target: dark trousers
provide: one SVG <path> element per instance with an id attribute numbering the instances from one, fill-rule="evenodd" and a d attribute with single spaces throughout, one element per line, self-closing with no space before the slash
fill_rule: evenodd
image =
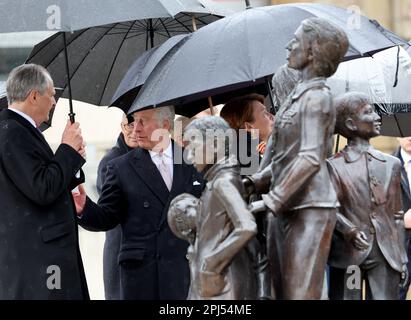
<path id="1" fill-rule="evenodd" d="M 330 282 L 329 295 L 331 300 L 362 300 L 363 280 L 365 280 L 365 300 L 398 300 L 400 277 L 400 273 L 391 268 L 391 267 L 387 262 L 378 246 L 376 240 L 374 240 L 372 249 L 369 255 L 363 263 L 359 266 L 361 278 L 360 282 L 361 286 L 356 288 L 349 288 L 348 283 L 353 275 L 351 272 L 347 273 L 346 269 L 330 268 Z"/>
<path id="2" fill-rule="evenodd" d="M 103 276 L 105 295 L 105 300 L 120 300 L 120 280 L 118 260 L 118 256 L 120 248 L 121 242 L 122 233 L 120 224 L 117 227 L 107 232 L 103 251 Z"/>
<path id="3" fill-rule="evenodd" d="M 149 260 L 129 260 L 121 262 L 120 267 L 120 296 L 121 300 L 159 300 L 157 277 L 157 263 L 155 259 Z"/>
<path id="4" fill-rule="evenodd" d="M 324 279 L 324 274 L 331 244 L 332 235 L 336 221 L 336 209 L 332 208 L 308 208 L 286 212 L 282 214 L 281 219 L 283 223 L 284 229 L 282 276 L 283 299 L 299 300 L 320 299 L 322 295 Z"/>

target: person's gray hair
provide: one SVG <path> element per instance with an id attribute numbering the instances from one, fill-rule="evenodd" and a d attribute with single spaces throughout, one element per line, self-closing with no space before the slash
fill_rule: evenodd
<path id="1" fill-rule="evenodd" d="M 168 120 L 170 124 L 170 131 L 173 131 L 174 127 L 174 125 L 175 111 L 174 106 L 164 106 L 166 107 L 161 107 L 153 109 L 157 112 L 155 112 L 155 117 L 159 122 L 163 122 L 164 120 Z"/>
<path id="2" fill-rule="evenodd" d="M 11 104 L 15 102 L 20 102 L 25 101 L 28 96 L 32 90 L 36 90 L 40 92 L 41 95 L 45 94 L 50 83 L 53 83 L 52 79 L 48 71 L 43 67 L 39 65 L 35 64 L 23 64 L 13 69 L 10 73 L 6 83 L 6 88 L 8 103 Z"/>

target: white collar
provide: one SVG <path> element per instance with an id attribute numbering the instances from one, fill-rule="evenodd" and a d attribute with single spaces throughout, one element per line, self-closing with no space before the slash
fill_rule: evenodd
<path id="1" fill-rule="evenodd" d="M 170 140 L 168 146 L 166 149 L 163 153 L 163 155 L 167 158 L 173 159 L 172 144 Z M 150 150 L 149 151 L 151 158 L 158 157 L 160 153 Z"/>
<path id="2" fill-rule="evenodd" d="M 402 161 L 403 159 L 404 166 L 407 165 L 408 162 L 411 161 L 411 155 L 406 152 L 406 151 L 401 148 L 401 150 L 400 150 Z"/>
<path id="3" fill-rule="evenodd" d="M 10 110 L 18 114 L 24 118 L 28 121 L 36 128 L 37 128 L 37 127 L 34 120 L 31 117 L 24 113 L 14 108 L 10 107 L 7 109 Z"/>

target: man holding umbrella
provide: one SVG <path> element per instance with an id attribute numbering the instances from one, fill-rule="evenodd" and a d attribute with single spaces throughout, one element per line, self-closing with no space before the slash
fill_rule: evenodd
<path id="1" fill-rule="evenodd" d="M 50 111 L 56 104 L 54 96 L 55 92 L 52 79 L 46 69 L 38 65 L 28 64 L 14 68 L 7 79 L 7 96 L 9 104 L 8 108 L 0 113 L 0 201 L 2 205 L 0 215 L 0 299 L 88 299 L 88 292 L 78 242 L 78 234 L 73 201 L 70 191 L 85 179 L 83 172 L 78 179 L 76 174 L 85 162 L 85 152 L 79 124 L 68 122 L 62 136 L 62 143 L 54 154 L 38 128 L 41 123 L 48 120 Z"/>

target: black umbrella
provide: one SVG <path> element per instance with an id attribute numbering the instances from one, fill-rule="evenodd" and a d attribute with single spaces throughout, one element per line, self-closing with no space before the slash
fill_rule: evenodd
<path id="1" fill-rule="evenodd" d="M 376 22 L 361 15 L 360 20 L 361 29 L 354 29 L 346 24 L 352 16 L 344 9 L 329 5 L 315 4 L 288 4 L 255 8 L 232 15 L 211 24 L 194 33 L 174 54 L 169 53 L 161 61 L 149 77 L 130 109 L 129 113 L 148 106 L 160 106 L 170 104 L 183 107 L 186 114 L 193 114 L 208 106 L 207 97 L 212 96 L 220 96 L 218 103 L 224 102 L 224 94 L 232 91 L 267 82 L 267 77 L 271 75 L 282 65 L 286 63 L 286 46 L 303 19 L 314 17 L 320 17 L 328 19 L 345 30 L 349 39 L 350 44 L 346 59 L 350 59 L 397 44 L 405 44 L 405 42 L 394 34 L 383 28 Z"/>
<path id="2" fill-rule="evenodd" d="M 89 28 L 69 33 L 57 33 L 36 45 L 25 63 L 35 63 L 45 66 L 51 74 L 56 86 L 66 88 L 63 97 L 70 97 L 66 69 L 64 68 L 65 58 L 64 51 L 67 47 L 72 96 L 77 100 L 97 105 L 109 105 L 114 94 L 121 80 L 136 58 L 153 46 L 161 43 L 173 35 L 187 33 L 193 31 L 191 14 L 181 13 L 174 18 L 139 20 Z M 209 14 L 196 15 L 196 23 L 199 28 L 219 18 Z M 67 46 L 65 46 L 64 37 L 66 35 Z"/>
<path id="3" fill-rule="evenodd" d="M 74 116 L 72 104 L 72 94 L 77 99 L 92 103 L 103 103 L 106 88 L 113 89 L 108 95 L 113 94 L 116 87 L 135 56 L 131 60 L 117 51 L 121 49 L 137 50 L 133 54 L 139 54 L 143 48 L 152 47 L 157 43 L 161 43 L 165 37 L 169 37 L 174 34 L 192 31 L 194 19 L 201 26 L 217 18 L 209 13 L 214 13 L 221 16 L 228 12 L 221 7 L 206 0 L 132 0 L 124 0 L 120 1 L 108 0 L 90 1 L 42 0 L 36 1 L 35 6 L 31 0 L 13 1 L 0 2 L 0 32 L 9 32 L 43 30 L 51 31 L 55 30 L 72 31 L 87 27 L 91 28 L 85 29 L 68 34 L 61 32 L 45 40 L 35 47 L 27 62 L 38 63 L 47 67 L 60 87 L 68 88 L 62 95 L 69 98 L 70 104 L 70 119 L 74 122 Z M 92 74 L 96 75 L 95 69 L 101 69 L 109 73 L 96 78 L 100 80 L 93 86 Z M 80 65 L 86 61 L 86 72 L 78 73 Z M 121 73 L 117 78 L 117 82 L 111 86 L 110 77 L 116 79 L 115 72 Z M 94 90 L 101 93 L 100 99 L 90 95 Z M 71 80 L 83 81 L 80 87 L 76 81 L 72 91 Z M 97 25 L 105 24 L 111 22 L 117 22 L 112 24 L 99 27 L 92 27 Z M 102 51 L 96 52 L 103 47 L 101 41 L 105 42 L 106 47 Z M 87 64 L 92 59 L 97 60 L 95 65 Z M 110 101 L 111 96 L 108 96 L 106 104 Z M 141 42 L 133 46 L 132 42 Z M 100 59 L 107 56 L 108 60 Z M 121 47 L 114 48 L 116 44 Z M 76 79 L 76 74 L 81 76 Z M 123 59 L 120 63 L 117 59 Z"/>

